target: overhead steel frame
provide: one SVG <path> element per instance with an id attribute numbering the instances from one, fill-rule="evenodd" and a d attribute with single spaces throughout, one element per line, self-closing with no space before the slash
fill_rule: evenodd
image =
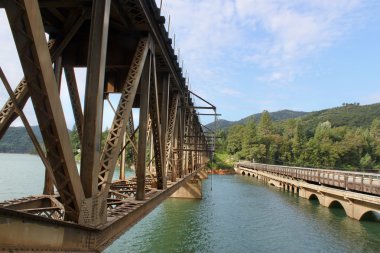
<path id="1" fill-rule="evenodd" d="M 147 188 L 153 185 L 159 190 L 167 189 L 167 181 L 175 182 L 191 174 L 207 162 L 206 155 L 211 152 L 206 152 L 197 145 L 208 143 L 197 116 L 173 49 L 170 45 L 170 41 L 162 23 L 162 17 L 157 16 L 157 8 L 154 1 L 142 0 L 47 1 L 43 0 L 0 0 L 0 7 L 5 8 L 22 67 L 25 76 L 14 91 L 14 100 L 9 99 L 0 112 L 0 139 L 18 115 L 17 108 L 22 110 L 30 96 L 47 151 L 42 157 L 48 163 L 44 189 L 44 193 L 52 195 L 41 210 L 40 202 L 17 203 L 15 209 L 54 219 L 68 221 L 90 227 L 102 226 L 107 223 L 108 209 L 122 204 L 115 200 L 110 202 L 109 197 L 125 199 L 131 197 L 125 193 L 112 189 L 112 180 L 118 158 L 126 145 L 130 145 L 136 170 L 136 182 L 129 191 L 138 200 L 145 200 Z M 60 98 L 61 76 L 64 72 L 82 153 L 79 173 L 77 169 Z M 100 144 L 100 134 L 102 130 L 103 108 L 104 94 L 117 91 L 121 95 L 109 133 L 103 149 Z M 146 170 L 147 132 L 148 114 L 151 121 L 155 172 L 154 185 L 145 178 Z M 74 68 L 79 66 L 87 68 L 84 104 L 84 110 L 82 110 Z M 132 112 L 133 106 L 140 109 L 138 130 L 134 128 Z M 119 53 L 112 46 L 125 45 Z M 7 208 L 13 207 L 14 202 L 7 202 Z M 59 197 L 53 197 L 54 189 L 58 192 Z M 46 41 L 45 33 L 49 33 L 50 41 Z M 76 52 L 75 46 L 83 50 Z M 136 141 L 136 130 L 140 133 Z M 125 55 L 120 61 L 119 54 Z M 119 179 L 124 180 L 122 172 Z M 121 37 L 127 41 L 118 41 Z"/>

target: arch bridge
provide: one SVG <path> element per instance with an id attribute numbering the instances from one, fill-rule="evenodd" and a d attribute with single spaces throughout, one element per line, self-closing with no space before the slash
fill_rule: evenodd
<path id="1" fill-rule="evenodd" d="M 0 202 L 0 250 L 100 251 L 160 203 L 179 189 L 183 189 L 187 196 L 200 196 L 198 176 L 212 154 L 215 140 L 212 131 L 205 131 L 200 123 L 196 109 L 209 109 L 216 116 L 216 107 L 201 98 L 208 105 L 200 107 L 195 105 L 165 26 L 165 20 L 154 0 L 0 0 L 0 7 L 5 9 L 24 76 L 13 92 L 4 72 L 0 69 L 0 77 L 10 97 L 0 112 L 0 140 L 16 118 L 20 117 L 25 126 L 46 169 L 43 195 Z M 79 170 L 75 160 L 60 96 L 62 75 L 65 75 L 77 132 L 80 140 L 81 157 Z M 120 94 L 108 135 L 103 146 L 101 142 L 104 103 L 114 93 Z M 30 97 L 43 139 L 43 146 L 38 142 L 23 111 L 25 105 Z M 131 148 L 136 177 L 132 179 L 125 179 L 125 148 L 128 144 Z M 87 68 L 84 101 L 79 97 L 76 68 Z M 132 108 L 139 108 L 139 126 L 134 126 Z M 119 180 L 113 181 L 116 164 L 121 155 L 121 160 Z"/>
<path id="2" fill-rule="evenodd" d="M 273 165 L 245 162 L 240 162 L 235 164 L 235 171 L 239 174 L 255 177 L 270 185 L 298 194 L 300 197 L 308 199 L 317 199 L 320 204 L 326 207 L 341 206 L 344 210 L 347 216 L 359 220 L 371 213 L 380 213 L 380 174 L 371 173 L 330 170 L 311 168 L 307 168 Z"/>

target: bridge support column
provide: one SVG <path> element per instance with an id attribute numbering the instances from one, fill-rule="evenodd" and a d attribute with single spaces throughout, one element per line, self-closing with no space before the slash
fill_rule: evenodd
<path id="1" fill-rule="evenodd" d="M 202 181 L 201 179 L 197 174 L 194 178 L 188 181 L 181 186 L 176 192 L 171 195 L 171 198 L 178 198 L 197 199 L 202 199 Z"/>

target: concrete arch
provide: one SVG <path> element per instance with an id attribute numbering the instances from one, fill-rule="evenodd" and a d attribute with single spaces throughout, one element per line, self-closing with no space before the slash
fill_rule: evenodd
<path id="1" fill-rule="evenodd" d="M 355 216 L 354 218 L 358 220 L 364 220 L 362 219 L 370 218 L 370 220 L 375 220 L 379 222 L 380 222 L 380 211 L 364 207 L 359 207 L 361 208 L 356 208 L 355 212 Z M 376 216 L 374 217 L 369 217 L 371 216 Z"/>
<path id="2" fill-rule="evenodd" d="M 375 210 L 366 210 L 368 211 L 359 213 L 358 218 L 358 220 L 367 220 L 380 222 L 380 212 Z"/>
<path id="3" fill-rule="evenodd" d="M 323 203 L 319 195 L 319 194 L 311 192 L 306 192 L 306 198 L 309 200 L 317 199 L 319 203 L 320 204 L 322 204 Z"/>
<path id="4" fill-rule="evenodd" d="M 247 175 L 250 176 L 252 175 L 248 172 Z"/>
<path id="5" fill-rule="evenodd" d="M 244 176 L 246 174 L 245 171 L 242 171 L 242 175 Z"/>
<path id="6" fill-rule="evenodd" d="M 352 210 L 351 205 L 347 202 L 342 201 L 335 199 L 330 200 L 330 199 L 326 201 L 325 204 L 328 208 L 339 207 L 341 206 L 344 210 L 346 215 L 350 217 L 352 217 Z"/>

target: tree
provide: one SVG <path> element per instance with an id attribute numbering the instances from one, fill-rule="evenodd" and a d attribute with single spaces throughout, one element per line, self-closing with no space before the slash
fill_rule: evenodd
<path id="1" fill-rule="evenodd" d="M 242 133 L 244 130 L 244 126 L 240 125 L 235 125 L 228 130 L 227 143 L 227 152 L 230 154 L 235 154 L 241 151 L 242 149 Z"/>
<path id="2" fill-rule="evenodd" d="M 367 152 L 366 155 L 360 159 L 360 167 L 364 169 L 372 169 L 373 164 L 374 164 L 372 159 L 370 155 Z"/>

